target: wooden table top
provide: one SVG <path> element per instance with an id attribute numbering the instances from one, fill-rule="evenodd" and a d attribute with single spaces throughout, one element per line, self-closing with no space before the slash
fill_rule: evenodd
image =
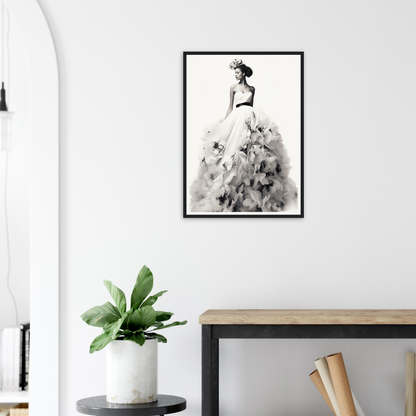
<path id="1" fill-rule="evenodd" d="M 416 309 L 261 309 L 231 310 L 208 310 L 199 316 L 199 323 L 205 325 L 416 325 Z"/>

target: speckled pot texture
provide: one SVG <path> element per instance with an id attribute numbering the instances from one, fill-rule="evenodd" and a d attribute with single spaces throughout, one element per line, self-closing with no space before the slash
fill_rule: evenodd
<path id="1" fill-rule="evenodd" d="M 143 346 L 131 341 L 121 340 L 116 340 L 109 343 L 106 348 L 107 352 L 107 391 L 106 398 L 107 402 L 121 404 L 134 404 L 154 402 L 158 400 L 157 376 L 158 368 L 158 343 L 157 339 L 147 339 Z"/>

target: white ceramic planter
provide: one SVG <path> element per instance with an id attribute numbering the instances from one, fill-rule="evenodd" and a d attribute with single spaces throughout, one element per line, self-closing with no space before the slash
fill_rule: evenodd
<path id="1" fill-rule="evenodd" d="M 120 340 L 116 340 L 109 343 L 106 348 L 107 352 L 107 393 L 106 398 L 107 402 L 121 404 L 132 404 L 153 402 L 158 400 L 157 381 L 157 372 L 158 368 L 157 359 L 157 339 L 147 339 L 143 346 L 130 341 Z"/>

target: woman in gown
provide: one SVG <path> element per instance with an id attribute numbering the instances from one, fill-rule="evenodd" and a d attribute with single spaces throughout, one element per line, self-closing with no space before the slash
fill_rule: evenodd
<path id="1" fill-rule="evenodd" d="M 197 179 L 191 184 L 191 211 L 196 212 L 278 212 L 297 207 L 297 189 L 295 183 L 289 178 L 290 162 L 276 124 L 260 110 L 253 108 L 255 88 L 247 83 L 247 79 L 254 72 L 240 60 L 235 59 L 230 65 L 238 82 L 230 87 L 230 105 L 224 120 L 207 129 L 206 133 L 202 138 L 203 142 L 201 158 Z"/>

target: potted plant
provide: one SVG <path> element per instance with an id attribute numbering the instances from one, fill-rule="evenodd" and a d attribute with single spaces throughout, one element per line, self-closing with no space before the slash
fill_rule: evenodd
<path id="1" fill-rule="evenodd" d="M 144 265 L 137 278 L 131 296 L 131 308 L 127 312 L 126 295 L 110 281 L 104 279 L 104 284 L 110 293 L 115 303 L 106 302 L 104 305 L 93 307 L 80 316 L 87 324 L 103 328 L 103 333 L 94 339 L 90 347 L 90 353 L 101 350 L 107 346 L 107 401 L 112 403 L 125 404 L 154 402 L 158 400 L 157 383 L 157 342 L 167 343 L 167 339 L 162 335 L 156 332 L 173 326 L 184 325 L 187 321 L 165 324 L 172 316 L 173 312 L 157 311 L 153 307 L 156 301 L 167 291 L 165 290 L 149 296 L 153 286 L 153 273 Z"/>

